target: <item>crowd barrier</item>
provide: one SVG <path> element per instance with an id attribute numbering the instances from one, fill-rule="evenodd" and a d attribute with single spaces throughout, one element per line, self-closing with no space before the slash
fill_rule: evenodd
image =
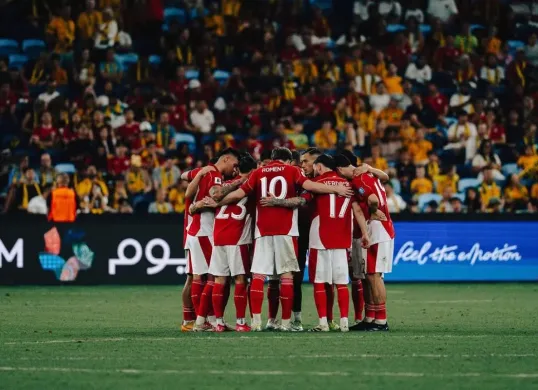
<path id="1" fill-rule="evenodd" d="M 51 224 L 42 216 L 26 215 L 0 216 L 0 284 L 32 284 L 39 285 L 62 284 L 179 284 L 184 282 L 186 261 L 183 249 L 183 219 L 181 215 L 125 215 L 81 216 L 74 224 L 66 225 Z M 480 215 L 471 219 L 465 215 L 411 215 L 395 217 L 396 238 L 392 273 L 385 276 L 388 282 L 461 282 L 538 281 L 538 217 L 531 215 Z"/>

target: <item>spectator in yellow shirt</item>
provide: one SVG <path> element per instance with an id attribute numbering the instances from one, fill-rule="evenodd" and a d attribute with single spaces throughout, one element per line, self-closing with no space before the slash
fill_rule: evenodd
<path id="1" fill-rule="evenodd" d="M 519 210 L 526 210 L 529 200 L 529 195 L 528 191 L 526 187 L 520 183 L 519 178 L 517 174 L 512 174 L 508 179 L 507 184 L 504 191 L 505 204 L 508 210 L 512 211 Z"/>
<path id="2" fill-rule="evenodd" d="M 319 74 L 318 68 L 311 58 L 305 58 L 297 65 L 296 72 L 296 77 L 298 78 L 301 85 L 311 84 L 317 81 Z"/>
<path id="3" fill-rule="evenodd" d="M 410 119 L 408 115 L 404 115 L 401 120 L 400 123 L 400 127 L 399 134 L 401 139 L 404 146 L 406 146 L 415 140 L 415 134 L 416 130 L 415 129 L 411 124 Z"/>
<path id="4" fill-rule="evenodd" d="M 531 188 L 531 198 L 538 201 L 538 183 L 534 183 Z"/>
<path id="5" fill-rule="evenodd" d="M 408 145 L 408 149 L 416 165 L 417 164 L 428 164 L 428 154 L 433 148 L 432 143 L 424 138 L 425 134 L 424 129 L 418 129 L 416 132 L 416 138 L 414 142 L 412 142 Z"/>
<path id="6" fill-rule="evenodd" d="M 355 47 L 350 58 L 345 61 L 344 68 L 344 72 L 349 80 L 354 80 L 357 76 L 362 76 L 363 72 L 364 65 L 363 61 L 361 57 L 362 53 L 360 48 Z"/>
<path id="7" fill-rule="evenodd" d="M 92 209 L 94 205 L 90 203 L 93 196 L 96 191 L 94 191 L 94 186 L 99 187 L 101 194 L 103 198 L 104 205 L 108 204 L 108 197 L 109 193 L 108 188 L 105 182 L 100 179 L 97 174 L 97 170 L 95 166 L 92 165 L 87 168 L 86 173 L 86 177 L 82 180 L 76 185 L 76 191 L 78 198 L 79 196 L 80 204 L 82 209 L 87 208 L 91 205 Z"/>
<path id="8" fill-rule="evenodd" d="M 433 184 L 431 180 L 426 177 L 426 171 L 424 166 L 416 166 L 416 177 L 412 180 L 410 188 L 413 195 L 420 195 L 434 192 L 433 191 Z"/>
<path id="9" fill-rule="evenodd" d="M 168 195 L 169 202 L 172 204 L 173 208 L 176 213 L 183 213 L 185 209 L 185 193 L 188 183 L 187 181 L 180 180 L 175 187 L 171 189 Z"/>
<path id="10" fill-rule="evenodd" d="M 401 124 L 401 120 L 404 113 L 402 109 L 398 105 L 398 101 L 393 97 L 389 100 L 389 105 L 381 111 L 379 115 L 379 119 L 386 121 L 389 127 L 399 127 Z"/>
<path id="11" fill-rule="evenodd" d="M 224 16 L 233 17 L 238 17 L 241 8 L 242 2 L 241 0 L 222 0 L 222 9 Z"/>
<path id="12" fill-rule="evenodd" d="M 315 146 L 321 149 L 325 150 L 329 149 L 333 149 L 336 147 L 338 139 L 337 133 L 333 129 L 330 121 L 326 121 L 322 123 L 322 128 L 316 131 L 314 135 L 314 142 Z"/>
<path id="13" fill-rule="evenodd" d="M 52 63 L 51 77 L 55 82 L 56 80 L 57 85 L 66 85 L 68 82 L 68 75 L 65 69 L 61 67 L 61 64 L 60 59 L 58 55 L 54 55 Z"/>
<path id="14" fill-rule="evenodd" d="M 95 9 L 95 0 L 86 0 L 86 9 L 79 16 L 77 20 L 77 26 L 79 37 L 86 42 L 93 39 L 94 35 L 98 29 L 102 22 L 102 16 L 101 12 Z"/>
<path id="15" fill-rule="evenodd" d="M 457 193 L 458 184 L 459 180 L 459 176 L 456 172 L 456 167 L 457 166 L 453 165 L 448 167 L 445 174 L 437 176 L 434 179 L 436 186 L 437 193 L 442 194 L 444 189 L 447 187 L 451 188 L 453 193 Z"/>
<path id="16" fill-rule="evenodd" d="M 204 21 L 206 29 L 214 32 L 216 36 L 221 37 L 225 35 L 225 26 L 224 17 L 219 13 L 218 4 L 213 2 L 210 9 L 210 14 L 205 17 Z"/>
<path id="17" fill-rule="evenodd" d="M 430 151 L 428 154 L 428 162 L 426 166 L 426 172 L 427 176 L 431 179 L 433 179 L 440 175 L 440 172 L 439 157 L 434 151 Z"/>
<path id="18" fill-rule="evenodd" d="M 75 37 L 75 24 L 71 18 L 71 8 L 69 5 L 65 5 L 61 10 L 60 15 L 53 17 L 46 30 L 49 39 L 54 46 L 54 51 L 59 54 L 66 54 L 72 52 L 73 48 L 73 44 Z"/>
<path id="19" fill-rule="evenodd" d="M 397 73 L 398 70 L 395 64 L 390 64 L 389 67 L 388 73 L 383 80 L 389 94 L 394 95 L 401 95 L 404 93 L 402 85 L 402 78 Z"/>
<path id="20" fill-rule="evenodd" d="M 523 169 L 527 170 L 531 168 L 538 163 L 538 155 L 534 154 L 534 152 L 533 145 L 528 145 L 525 147 L 524 154 L 520 156 L 517 162 L 518 166 Z"/>
<path id="21" fill-rule="evenodd" d="M 501 189 L 498 187 L 493 178 L 493 169 L 490 167 L 486 167 L 483 171 L 484 178 L 483 182 L 479 188 L 480 195 L 482 207 L 482 211 L 490 211 L 496 207 L 496 202 L 501 200 Z"/>
<path id="22" fill-rule="evenodd" d="M 385 172 L 388 171 L 388 165 L 387 161 L 381 154 L 381 147 L 379 143 L 373 143 L 371 147 L 372 165 L 375 168 L 381 170 Z"/>

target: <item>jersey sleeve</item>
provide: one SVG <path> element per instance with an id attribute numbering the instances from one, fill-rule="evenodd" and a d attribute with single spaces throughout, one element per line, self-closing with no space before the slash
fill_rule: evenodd
<path id="1" fill-rule="evenodd" d="M 294 176 L 293 181 L 294 179 L 295 184 L 302 187 L 302 186 L 307 179 L 300 169 L 295 167 L 294 170 Z"/>
<path id="2" fill-rule="evenodd" d="M 258 179 L 258 170 L 255 170 L 255 171 L 251 173 L 248 179 L 242 184 L 240 188 L 248 195 L 252 193 L 256 188 L 257 183 Z"/>
<path id="3" fill-rule="evenodd" d="M 311 193 L 307 191 L 303 191 L 300 196 L 301 198 L 305 199 L 307 203 L 311 202 L 314 198 L 314 195 Z"/>

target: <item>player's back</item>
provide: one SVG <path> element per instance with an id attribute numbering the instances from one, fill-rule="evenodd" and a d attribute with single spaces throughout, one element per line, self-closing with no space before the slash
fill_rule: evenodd
<path id="1" fill-rule="evenodd" d="M 377 177 L 370 173 L 366 173 L 354 178 L 352 181 L 358 200 L 367 204 L 368 197 L 373 194 L 378 198 L 378 208 L 386 217 L 387 221 L 379 221 L 375 220 L 369 222 L 370 228 L 371 242 L 373 243 L 387 241 L 393 239 L 395 235 L 393 223 L 391 219 L 388 207 L 386 193 L 383 185 Z"/>
<path id="2" fill-rule="evenodd" d="M 210 236 L 213 234 L 214 216 L 214 211 L 203 211 L 203 212 L 192 215 L 192 220 L 188 229 L 188 234 L 192 236 Z M 194 202 L 202 200 L 209 195 L 209 190 L 214 186 L 222 186 L 222 174 L 216 169 L 207 173 L 201 180 L 196 194 L 193 201 Z"/>
<path id="3" fill-rule="evenodd" d="M 281 207 L 262 207 L 260 204 L 260 199 L 271 194 L 279 199 L 285 199 L 292 198 L 297 196 L 297 186 L 301 186 L 306 179 L 299 168 L 285 164 L 279 161 L 273 161 L 265 166 L 255 170 L 244 184 L 242 188 L 248 193 L 255 190 L 256 204 L 256 212 L 255 237 L 278 235 L 283 235 L 298 236 L 297 209 L 293 209 Z"/>
<path id="4" fill-rule="evenodd" d="M 313 196 L 314 206 L 310 231 L 310 242 L 309 247 L 317 249 L 346 249 L 351 247 L 352 229 L 352 214 L 351 199 L 333 194 L 317 194 Z M 316 177 L 314 181 L 331 186 L 350 185 L 348 181 L 331 171 Z"/>
<path id="5" fill-rule="evenodd" d="M 229 245 L 237 245 L 250 244 L 252 241 L 252 215 L 255 203 L 253 195 L 242 198 L 239 202 L 217 208 L 215 212 L 214 233 L 214 245 L 218 246 Z M 235 181 L 232 180 L 225 183 L 224 186 L 231 184 Z"/>
<path id="6" fill-rule="evenodd" d="M 190 225 L 192 222 L 192 217 L 189 211 L 189 209 L 192 203 L 191 199 L 189 199 L 185 198 L 184 222 L 184 235 L 183 242 L 184 240 L 184 245 L 185 247 L 187 237 L 187 233 Z M 187 175 L 188 179 L 189 182 L 193 180 L 202 168 L 200 167 L 201 168 L 196 168 L 189 171 Z"/>

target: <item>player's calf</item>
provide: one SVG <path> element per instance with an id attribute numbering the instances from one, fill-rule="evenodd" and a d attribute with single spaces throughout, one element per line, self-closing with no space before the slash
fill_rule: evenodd
<path id="1" fill-rule="evenodd" d="M 293 276 L 291 272 L 282 274 L 280 277 L 281 279 L 280 298 L 282 307 L 282 315 L 281 328 L 291 328 L 290 324 L 292 311 L 293 301 Z"/>

